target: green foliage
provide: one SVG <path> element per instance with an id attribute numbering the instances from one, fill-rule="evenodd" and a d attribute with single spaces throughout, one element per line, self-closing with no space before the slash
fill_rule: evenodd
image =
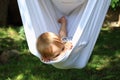
<path id="1" fill-rule="evenodd" d="M 120 7 L 120 0 L 111 0 L 111 6 L 113 9 L 117 9 L 115 8 Z"/>
<path id="2" fill-rule="evenodd" d="M 28 48 L 25 35 L 24 31 L 24 27 L 23 26 L 19 28 L 18 34 L 21 40 L 22 41 L 18 41 L 19 45 L 20 45 L 20 49 L 23 50 L 27 50 Z"/>
<path id="3" fill-rule="evenodd" d="M 0 52 L 5 51 L 3 50 L 17 49 L 18 49 L 18 50 L 23 52 L 24 51 L 28 51 L 28 48 L 26 40 L 23 26 L 19 27 L 18 27 L 14 29 L 13 27 L 4 28 L 0 28 Z"/>
<path id="4" fill-rule="evenodd" d="M 20 37 L 24 40 L 25 40 L 25 38 L 24 27 L 20 27 L 19 32 L 18 32 Z"/>

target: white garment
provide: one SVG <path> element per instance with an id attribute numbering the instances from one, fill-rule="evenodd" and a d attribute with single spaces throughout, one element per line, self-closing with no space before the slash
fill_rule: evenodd
<path id="1" fill-rule="evenodd" d="M 70 14 L 70 13 L 78 7 L 79 7 L 83 4 L 85 4 L 83 3 L 87 1 L 85 0 L 52 0 L 52 1 L 55 6 L 55 8 L 56 6 L 58 10 L 62 13 L 66 15 Z"/>
<path id="2" fill-rule="evenodd" d="M 32 53 L 32 54 L 41 59 L 41 57 L 37 51 L 36 48 L 36 41 L 39 35 L 45 32 L 49 31 L 58 34 L 60 27 L 57 21 L 60 17 L 64 15 L 67 18 L 68 24 L 67 28 L 68 32 L 68 37 L 70 37 L 72 36 L 73 49 L 63 56 L 61 56 L 61 58 L 55 61 L 45 62 L 43 63 L 50 64 L 51 64 L 57 68 L 65 69 L 74 68 L 80 68 L 78 69 L 85 67 L 89 59 L 93 49 L 102 25 L 104 19 L 110 3 L 110 0 L 85 0 L 85 2 L 82 0 L 76 0 L 74 1 L 79 1 L 82 3 L 78 6 L 70 10 L 67 9 L 68 8 L 64 6 L 66 10 L 67 11 L 63 10 L 59 7 L 58 8 L 54 7 L 57 5 L 54 1 L 57 1 L 55 0 L 18 0 L 19 7 L 23 23 L 27 40 L 29 48 Z M 70 0 L 68 1 L 72 1 L 74 0 Z M 72 7 L 71 5 L 71 7 L 69 6 L 71 9 Z M 67 1 L 69 0 L 64 0 Z M 58 6 L 60 6 L 59 4 Z M 59 8 L 61 9 L 57 9 Z M 54 2 L 51 2 L 52 1 Z M 66 14 L 68 15 L 65 15 Z"/>

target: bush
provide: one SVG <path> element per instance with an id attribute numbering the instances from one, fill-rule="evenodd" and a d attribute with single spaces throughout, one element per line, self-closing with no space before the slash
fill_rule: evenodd
<path id="1" fill-rule="evenodd" d="M 111 0 L 111 6 L 113 9 L 117 9 L 115 8 L 120 7 L 120 0 Z"/>

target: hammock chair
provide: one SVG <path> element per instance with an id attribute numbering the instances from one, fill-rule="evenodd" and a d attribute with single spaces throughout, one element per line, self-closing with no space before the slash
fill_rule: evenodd
<path id="1" fill-rule="evenodd" d="M 80 69 L 86 66 L 87 63 L 89 59 L 93 49 L 99 33 L 106 14 L 110 4 L 110 0 L 18 0 L 18 4 L 24 27 L 25 33 L 29 48 L 32 54 L 39 58 L 40 58 L 41 61 L 46 64 L 50 64 L 57 68 L 64 69 L 75 68 Z M 58 34 L 60 28 L 60 24 L 58 24 L 57 20 L 64 15 L 67 18 L 68 24 L 67 26 L 68 36 L 72 38 L 71 40 L 73 45 L 73 49 L 72 49 L 65 54 L 64 56 L 60 56 L 60 57 L 58 60 L 46 62 L 42 61 L 41 58 L 40 54 L 37 52 L 36 47 L 36 41 L 39 35 L 45 32 L 53 32 L 57 34 Z"/>

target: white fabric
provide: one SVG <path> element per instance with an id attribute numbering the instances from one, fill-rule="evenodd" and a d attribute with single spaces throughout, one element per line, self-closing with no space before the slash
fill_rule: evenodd
<path id="1" fill-rule="evenodd" d="M 57 35 L 60 28 L 60 26 L 57 21 L 60 17 L 64 15 L 67 18 L 68 22 L 67 31 L 68 29 L 68 37 L 72 37 L 73 49 L 67 52 L 68 53 L 63 56 L 60 56 L 61 58 L 55 61 L 45 62 L 43 63 L 50 64 L 51 64 L 57 68 L 65 69 L 72 68 L 84 68 L 87 63 L 89 59 L 93 49 L 101 27 L 106 13 L 110 3 L 110 0 L 83 0 L 74 0 L 76 1 L 81 2 L 78 6 L 73 8 L 73 9 L 67 11 L 68 10 L 61 11 L 62 10 L 60 6 L 63 3 L 59 3 L 61 4 L 57 6 L 56 5 L 57 0 L 18 0 L 18 3 L 22 19 L 24 27 L 27 40 L 30 51 L 36 56 L 41 59 L 40 55 L 39 54 L 36 49 L 36 41 L 39 35 L 44 32 L 50 31 L 56 33 Z M 63 5 L 64 9 L 67 9 L 65 5 Z M 69 8 L 72 8 L 74 6 L 69 6 Z M 70 0 L 68 1 L 74 1 L 72 0 Z M 67 12 L 63 12 L 65 11 Z"/>
<path id="2" fill-rule="evenodd" d="M 70 14 L 72 11 L 78 7 L 79 7 L 87 0 L 52 0 L 53 4 L 54 2 L 55 7 L 57 7 L 57 9 L 61 12 L 66 15 Z"/>

